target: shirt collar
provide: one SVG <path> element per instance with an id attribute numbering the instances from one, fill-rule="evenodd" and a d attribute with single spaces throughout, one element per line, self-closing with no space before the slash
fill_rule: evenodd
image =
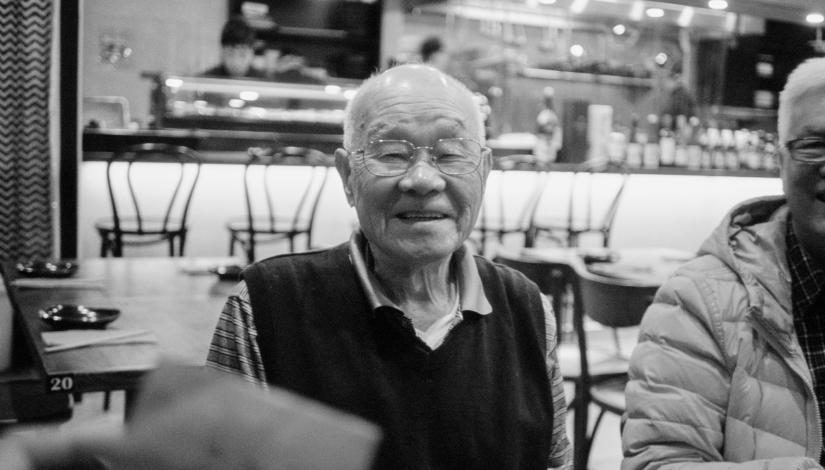
<path id="1" fill-rule="evenodd" d="M 481 315 L 492 313 L 492 308 L 484 292 L 479 273 L 473 257 L 473 247 L 467 241 L 453 255 L 453 262 L 456 269 L 462 312 L 471 312 Z M 349 242 L 350 248 L 350 260 L 356 271 L 360 283 L 366 296 L 371 308 L 375 310 L 381 307 L 390 307 L 400 310 L 383 292 L 376 278 L 369 268 L 368 260 L 370 256 L 368 242 L 361 232 L 357 231 L 352 234 Z"/>
<path id="2" fill-rule="evenodd" d="M 799 242 L 796 236 L 789 216 L 787 225 L 786 244 L 788 263 L 791 274 L 791 282 L 793 309 L 795 314 L 805 314 L 825 289 L 825 270 L 819 267 L 813 259 L 805 250 Z"/>

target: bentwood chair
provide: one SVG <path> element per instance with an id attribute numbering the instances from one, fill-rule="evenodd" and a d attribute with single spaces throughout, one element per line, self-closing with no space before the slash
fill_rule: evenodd
<path id="1" fill-rule="evenodd" d="M 496 254 L 493 259 L 494 262 L 507 266 L 519 271 L 536 284 L 544 295 L 549 296 L 552 304 L 556 320 L 559 342 L 563 341 L 563 320 L 561 314 L 563 310 L 562 300 L 566 289 L 574 275 L 572 268 L 568 263 L 553 263 L 541 260 L 534 260 L 507 253 L 502 251 Z"/>
<path id="2" fill-rule="evenodd" d="M 565 203 L 561 203 L 554 197 L 549 197 L 545 194 L 540 195 L 529 218 L 529 224 L 524 246 L 529 247 L 537 246 L 539 240 L 546 239 L 551 240 L 554 244 L 564 246 L 579 246 L 583 235 L 591 234 L 601 237 L 600 246 L 608 247 L 613 225 L 627 181 L 630 175 L 629 168 L 623 163 L 604 160 L 586 161 L 577 166 L 572 174 Z M 604 176 L 615 173 L 617 177 L 614 182 Z M 546 191 L 552 184 L 544 184 L 543 187 Z M 551 200 L 546 204 L 540 204 L 546 199 Z M 560 213 L 554 209 L 564 209 Z"/>
<path id="3" fill-rule="evenodd" d="M 629 358 L 615 343 L 613 348 L 604 346 L 612 341 L 595 341 L 593 336 L 610 331 L 616 337 L 619 329 L 629 329 L 634 339 L 637 333 L 632 327 L 638 327 L 659 286 L 596 274 L 589 271 L 584 263 L 575 262 L 574 267 L 575 277 L 573 283 L 573 320 L 578 346 L 579 370 L 563 370 L 566 379 L 573 378 L 575 389 L 573 400 L 570 406 L 574 414 L 574 469 L 586 469 L 592 443 L 605 412 L 621 415 L 625 411 L 624 391 L 627 381 Z M 599 412 L 593 425 L 589 427 L 589 409 L 591 404 L 597 405 Z M 593 328 L 593 322 L 601 328 Z M 562 368 L 565 363 L 560 357 Z M 576 372 L 578 377 L 572 378 Z"/>
<path id="4" fill-rule="evenodd" d="M 518 154 L 495 158 L 495 167 L 497 177 L 488 182 L 487 195 L 480 211 L 473 238 L 478 240 L 479 253 L 486 255 L 489 242 L 494 241 L 501 245 L 507 236 L 516 235 L 527 236 L 530 225 L 530 219 L 542 193 L 542 188 L 547 178 L 547 173 L 536 171 L 534 156 L 529 154 Z M 510 207 L 515 203 L 518 207 L 514 209 Z M 520 184 L 527 179 L 527 184 Z"/>
<path id="5" fill-rule="evenodd" d="M 148 245 L 167 242 L 169 256 L 183 256 L 188 232 L 187 217 L 196 185 L 200 174 L 201 160 L 197 152 L 187 147 L 153 143 L 145 143 L 123 149 L 113 154 L 106 163 L 106 179 L 112 215 L 96 221 L 95 227 L 101 239 L 100 256 L 105 257 L 110 254 L 115 257 L 122 257 L 125 245 Z"/>
<path id="6" fill-rule="evenodd" d="M 290 146 L 271 148 L 250 148 L 248 161 L 245 166 L 243 179 L 245 210 L 244 216 L 229 220 L 226 225 L 230 238 L 229 255 L 234 256 L 236 244 L 244 251 L 248 263 L 255 261 L 257 245 L 287 240 L 290 253 L 296 250 L 296 237 L 305 236 L 305 249 L 312 249 L 312 237 L 319 201 L 326 184 L 332 160 L 330 156 L 316 149 Z"/>

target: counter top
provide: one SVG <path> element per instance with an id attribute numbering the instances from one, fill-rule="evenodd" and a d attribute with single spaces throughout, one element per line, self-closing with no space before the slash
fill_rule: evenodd
<path id="1" fill-rule="evenodd" d="M 342 145 L 342 134 L 300 134 L 235 130 L 189 129 L 145 129 L 137 130 L 115 129 L 83 129 L 83 161 L 105 161 L 116 150 L 125 146 L 148 142 L 165 143 L 190 147 L 201 154 L 204 164 L 244 164 L 247 160 L 247 148 L 256 146 L 265 147 L 275 145 L 286 145 L 312 147 L 329 154 Z M 778 172 L 742 169 L 738 170 L 714 169 L 697 170 L 675 167 L 661 167 L 659 168 L 633 168 L 629 171 L 634 174 L 651 174 L 674 175 L 762 177 L 773 178 L 778 177 Z M 579 165 L 575 163 L 567 163 L 559 162 L 544 166 L 529 164 L 519 164 L 511 169 L 534 171 L 574 171 Z M 499 145 L 492 138 L 488 143 L 496 157 L 518 154 L 529 154 L 528 149 L 506 144 Z"/>

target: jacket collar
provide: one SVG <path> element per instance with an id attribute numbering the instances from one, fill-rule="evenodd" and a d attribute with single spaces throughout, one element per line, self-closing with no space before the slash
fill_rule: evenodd
<path id="1" fill-rule="evenodd" d="M 788 210 L 784 196 L 751 199 L 733 208 L 712 235 L 700 248 L 699 255 L 709 254 L 718 258 L 737 274 L 744 284 L 748 295 L 748 309 L 751 316 L 774 332 L 787 346 L 794 336 L 791 299 L 791 277 L 787 261 L 785 240 Z M 780 308 L 764 308 L 766 304 L 774 304 Z"/>

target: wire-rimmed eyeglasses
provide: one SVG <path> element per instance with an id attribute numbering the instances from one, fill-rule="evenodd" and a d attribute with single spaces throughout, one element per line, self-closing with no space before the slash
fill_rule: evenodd
<path id="1" fill-rule="evenodd" d="M 349 153 L 359 155 L 368 171 L 375 176 L 398 176 L 407 172 L 414 162 L 416 151 L 426 149 L 430 155 L 433 163 L 442 173 L 449 175 L 462 175 L 471 173 L 478 167 L 484 154 L 489 148 L 470 138 L 443 138 L 438 140 L 431 146 L 416 146 L 405 140 L 373 140 L 361 149 Z"/>

